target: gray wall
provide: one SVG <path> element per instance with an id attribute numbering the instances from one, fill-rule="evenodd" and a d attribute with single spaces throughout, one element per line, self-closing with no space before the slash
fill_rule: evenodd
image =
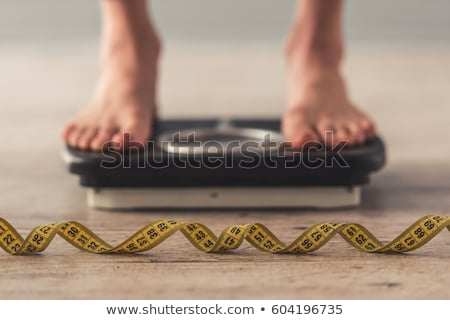
<path id="1" fill-rule="evenodd" d="M 233 41 L 255 42 L 262 41 L 280 41 L 289 26 L 296 1 L 291 0 L 154 0 L 151 2 L 155 18 L 163 35 L 173 41 L 216 41 L 220 42 Z M 382 44 L 404 46 L 447 46 L 450 42 L 450 0 L 349 0 L 346 9 L 346 31 L 350 45 Z M 11 44 L 18 42 L 77 41 L 94 40 L 98 37 L 99 27 L 99 4 L 93 0 L 78 0 L 74 1 L 64 0 L 0 0 L 0 45 Z"/>

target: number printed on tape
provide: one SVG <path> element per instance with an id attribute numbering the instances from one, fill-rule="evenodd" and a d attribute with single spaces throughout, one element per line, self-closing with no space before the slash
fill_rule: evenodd
<path id="1" fill-rule="evenodd" d="M 362 225 L 352 223 L 346 224 L 321 223 L 307 228 L 298 238 L 288 245 L 279 240 L 266 226 L 258 223 L 229 226 L 218 237 L 204 225 L 197 223 L 178 222 L 171 220 L 161 220 L 153 222 L 145 226 L 114 248 L 81 223 L 74 221 L 37 226 L 24 239 L 10 223 L 4 219 L 0 218 L 0 247 L 6 252 L 12 255 L 25 255 L 44 251 L 53 239 L 57 235 L 81 250 L 92 253 L 136 253 L 150 250 L 179 230 L 198 250 L 209 253 L 237 249 L 245 240 L 258 249 L 271 253 L 304 253 L 316 251 L 336 235 L 340 236 L 356 249 L 369 253 L 407 252 L 417 249 L 429 241 L 441 231 L 446 228 L 450 231 L 450 217 L 434 215 L 430 215 L 419 219 L 393 240 L 387 244 L 383 244 Z"/>

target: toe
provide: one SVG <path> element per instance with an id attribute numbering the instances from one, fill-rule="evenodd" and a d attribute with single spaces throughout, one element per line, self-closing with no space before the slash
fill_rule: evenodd
<path id="1" fill-rule="evenodd" d="M 375 136 L 376 128 L 375 130 L 375 125 L 370 120 L 366 118 L 362 118 L 359 122 L 359 124 L 361 128 L 365 134 L 366 138 L 369 139 L 373 138 Z"/>
<path id="2" fill-rule="evenodd" d="M 135 148 L 140 149 L 144 149 L 146 142 L 149 137 L 150 129 L 148 126 L 135 125 L 133 126 L 129 126 L 124 128 L 116 133 L 111 139 L 114 144 L 118 146 L 118 148 L 125 149 Z"/>
<path id="3" fill-rule="evenodd" d="M 130 149 L 134 147 L 136 147 L 140 149 L 143 149 L 142 144 L 135 140 L 134 139 L 134 135 L 131 134 L 130 131 L 119 131 L 114 135 L 113 135 L 111 139 L 112 145 L 114 148 L 121 149 Z"/>
<path id="4" fill-rule="evenodd" d="M 77 148 L 78 146 L 78 142 L 80 138 L 84 133 L 85 132 L 85 128 L 81 127 L 75 127 L 70 133 L 68 136 L 67 141 L 68 144 L 72 147 Z"/>
<path id="5" fill-rule="evenodd" d="M 355 145 L 359 145 L 365 142 L 367 138 L 365 133 L 358 121 L 353 121 L 347 125 L 347 128 L 350 133 L 349 140 L 349 144 L 353 146 Z"/>
<path id="6" fill-rule="evenodd" d="M 112 137 L 112 141 L 118 144 L 120 148 L 128 149 L 133 148 L 144 149 L 146 143 L 149 137 L 151 130 L 150 125 L 146 123 L 142 123 L 138 121 L 125 126 L 118 132 Z"/>
<path id="7" fill-rule="evenodd" d="M 112 137 L 117 131 L 117 129 L 107 128 L 99 128 L 96 133 L 95 137 L 92 138 L 90 142 L 90 149 L 98 151 L 102 149 L 106 143 L 111 142 L 112 138 Z"/>
<path id="8" fill-rule="evenodd" d="M 292 144 L 294 148 L 305 149 L 312 146 L 316 145 L 320 140 L 313 130 L 309 128 L 302 128 L 297 131 L 292 139 Z"/>
<path id="9" fill-rule="evenodd" d="M 320 139 L 311 127 L 304 119 L 300 118 L 285 118 L 283 121 L 283 133 L 288 142 L 291 143 L 292 147 L 300 149 L 306 148 L 313 145 L 319 143 Z"/>
<path id="10" fill-rule="evenodd" d="M 350 133 L 348 129 L 344 126 L 339 126 L 336 130 L 335 134 L 334 134 L 332 143 L 335 147 L 339 145 L 341 145 L 345 146 L 350 145 Z"/>
<path id="11" fill-rule="evenodd" d="M 75 123 L 68 123 L 63 129 L 61 135 L 64 141 L 67 143 L 69 142 L 69 138 L 71 134 L 75 131 L 77 127 Z"/>
<path id="12" fill-rule="evenodd" d="M 97 133 L 98 129 L 96 128 L 87 128 L 79 138 L 77 142 L 77 144 L 78 148 L 83 149 L 89 149 L 90 147 L 91 142 L 95 137 Z"/>
<path id="13" fill-rule="evenodd" d="M 336 129 L 333 124 L 329 121 L 321 121 L 317 124 L 316 129 L 317 133 L 320 138 L 321 142 L 326 146 L 328 147 L 332 147 L 336 138 L 335 133 L 336 135 Z"/>

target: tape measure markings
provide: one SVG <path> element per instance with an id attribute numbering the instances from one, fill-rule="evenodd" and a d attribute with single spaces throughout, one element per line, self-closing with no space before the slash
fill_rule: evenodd
<path id="1" fill-rule="evenodd" d="M 407 252 L 417 249 L 425 244 L 438 234 L 442 229 L 447 228 L 450 232 L 450 217 L 434 215 L 429 215 L 419 219 L 393 240 L 387 244 L 380 242 L 370 231 L 360 224 L 326 223 L 317 224 L 308 228 L 289 245 L 281 241 L 264 224 L 256 223 L 230 226 L 224 229 L 218 237 L 205 225 L 198 223 L 188 223 L 169 220 L 159 220 L 146 225 L 114 248 L 81 223 L 74 221 L 41 225 L 34 228 L 25 239 L 18 232 L 8 221 L 0 218 L 0 246 L 3 250 L 12 255 L 37 253 L 45 250 L 57 234 L 69 243 L 80 250 L 92 253 L 135 253 L 147 251 L 157 246 L 179 230 L 197 249 L 207 253 L 212 253 L 238 249 L 245 240 L 258 249 L 270 253 L 306 253 L 316 251 L 338 234 L 349 244 L 360 251 L 371 253 Z"/>

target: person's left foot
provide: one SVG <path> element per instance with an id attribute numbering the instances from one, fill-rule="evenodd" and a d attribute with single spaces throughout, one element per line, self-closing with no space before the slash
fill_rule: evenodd
<path id="1" fill-rule="evenodd" d="M 362 144 L 375 136 L 375 127 L 372 121 L 361 111 L 351 103 L 347 95 L 345 83 L 338 69 L 338 63 L 332 64 L 327 61 L 323 61 L 322 53 L 317 54 L 293 47 L 288 55 L 288 107 L 282 119 L 282 130 L 286 139 L 297 148 L 303 148 L 313 144 L 319 144 L 330 147 L 345 143 L 349 146 Z"/>

